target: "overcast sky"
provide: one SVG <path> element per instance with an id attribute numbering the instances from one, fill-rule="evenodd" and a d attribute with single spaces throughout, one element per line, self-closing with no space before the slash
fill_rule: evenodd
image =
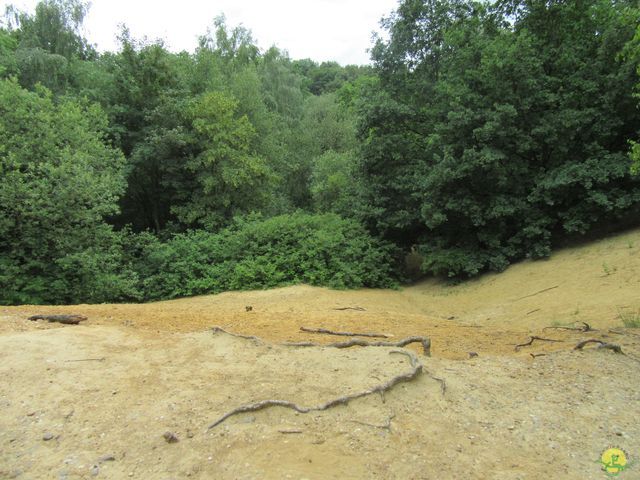
<path id="1" fill-rule="evenodd" d="M 342 64 L 369 64 L 367 49 L 371 47 L 371 33 L 379 30 L 379 20 L 396 8 L 398 0 L 185 0 L 176 1 L 156 0 L 93 0 L 88 16 L 85 20 L 85 36 L 101 50 L 117 50 L 116 34 L 120 23 L 126 24 L 135 38 L 147 37 L 151 40 L 163 38 L 171 51 L 193 50 L 197 44 L 197 37 L 205 33 L 215 17 L 223 13 L 227 17 L 227 26 L 232 27 L 240 24 L 251 30 L 260 48 L 264 50 L 275 44 L 280 48 L 288 51 L 292 59 L 311 58 L 316 61 L 335 60 Z M 0 0 L 1 14 L 10 3 L 30 12 L 34 11 L 37 0 Z"/>

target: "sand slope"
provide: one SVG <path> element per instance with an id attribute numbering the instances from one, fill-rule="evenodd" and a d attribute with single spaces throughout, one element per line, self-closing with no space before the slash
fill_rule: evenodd
<path id="1" fill-rule="evenodd" d="M 431 281 L 394 291 L 338 291 L 302 286 L 267 291 L 232 293 L 144 305 L 85 305 L 61 307 L 0 307 L 0 478 L 51 479 L 110 478 L 335 479 L 471 479 L 606 478 L 597 462 L 603 449 L 614 444 L 640 460 L 640 330 L 623 330 L 620 318 L 640 311 L 640 232 L 634 231 L 581 247 L 563 250 L 544 262 L 523 262 L 498 275 L 491 275 L 454 287 Z M 420 357 L 428 373 L 381 396 L 374 395 L 326 411 L 301 414 L 280 407 L 234 416 L 209 432 L 206 425 L 240 404 L 271 398 L 312 405 L 372 387 L 411 369 L 405 356 L 389 354 L 395 348 L 301 349 L 278 345 L 287 341 L 332 342 L 337 338 L 300 332 L 300 326 L 388 333 L 394 341 L 409 335 L 429 335 L 433 343 L 432 358 Z M 30 314 L 79 313 L 90 317 L 82 326 L 62 326 L 26 320 Z M 627 356 L 591 348 L 576 353 L 571 347 L 586 337 L 619 343 Z M 586 333 L 544 327 L 585 321 L 599 331 Z M 260 336 L 262 343 L 209 331 L 216 324 L 232 332 Z M 562 341 L 537 342 L 516 352 L 513 345 L 525 342 L 531 334 Z M 640 462 L 618 477 L 640 479 Z M 161 435 L 173 431 L 181 441 L 169 445 Z M 446 380 L 445 394 L 433 376 Z M 336 310 L 356 306 L 364 310 Z M 480 354 L 469 360 L 470 351 Z"/>

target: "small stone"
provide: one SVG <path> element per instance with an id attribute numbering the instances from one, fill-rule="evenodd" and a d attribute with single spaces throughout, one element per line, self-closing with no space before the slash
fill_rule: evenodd
<path id="1" fill-rule="evenodd" d="M 35 414 L 36 412 L 34 411 L 30 412 L 29 412 L 25 415 L 29 417 L 36 415 Z"/>
<path id="2" fill-rule="evenodd" d="M 115 461 L 115 456 L 110 454 L 106 454 L 98 458 L 98 463 L 101 463 L 109 461 Z"/>
<path id="3" fill-rule="evenodd" d="M 478 353 L 476 352 L 468 352 L 469 358 L 471 358 L 478 357 Z"/>
<path id="4" fill-rule="evenodd" d="M 53 440 L 54 436 L 52 433 L 48 432 L 47 432 L 43 435 L 42 439 L 45 441 Z"/>
<path id="5" fill-rule="evenodd" d="M 92 476 L 96 476 L 99 475 L 100 471 L 99 467 L 96 465 L 94 465 L 91 469 L 90 473 Z"/>
<path id="6" fill-rule="evenodd" d="M 187 437 L 189 438 L 193 438 L 194 437 L 194 433 L 192 431 L 188 431 L 187 433 Z"/>
<path id="7" fill-rule="evenodd" d="M 168 431 L 163 434 L 163 436 L 164 438 L 167 443 L 177 443 L 179 440 L 177 436 L 173 433 L 169 431 Z"/>

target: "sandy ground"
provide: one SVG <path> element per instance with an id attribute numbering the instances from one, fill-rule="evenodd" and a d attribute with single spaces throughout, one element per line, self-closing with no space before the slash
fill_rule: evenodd
<path id="1" fill-rule="evenodd" d="M 338 291 L 302 286 L 255 292 L 231 293 L 143 305 L 104 305 L 0 307 L 0 478 L 40 479 L 123 478 L 160 479 L 369 479 L 592 479 L 607 478 L 597 460 L 608 446 L 622 447 L 632 459 L 640 460 L 640 330 L 623 328 L 621 319 L 640 315 L 640 232 L 634 231 L 583 247 L 563 250 L 544 262 L 523 262 L 498 275 L 489 275 L 454 287 L 430 280 L 396 291 Z M 308 407 L 374 387 L 411 369 L 407 357 L 389 353 L 397 348 L 296 348 L 280 345 L 289 341 L 333 342 L 341 338 L 299 332 L 300 326 L 385 333 L 394 341 L 412 335 L 427 335 L 433 340 L 432 357 L 423 357 L 418 348 L 411 347 L 424 365 L 425 373 L 411 382 L 399 384 L 383 396 L 373 395 L 325 411 L 303 414 L 279 407 L 236 415 L 209 431 L 206 427 L 226 412 L 242 404 L 268 399 L 289 400 Z M 81 326 L 66 326 L 26 320 L 35 313 L 77 313 L 90 317 Z M 583 351 L 571 350 L 578 341 L 594 337 L 621 345 L 625 355 L 588 347 Z M 544 327 L 566 325 L 585 321 L 598 331 L 588 333 Z M 514 345 L 526 342 L 531 334 L 560 341 L 535 343 L 515 351 Z M 261 342 L 210 331 L 216 325 L 238 334 L 257 335 Z M 617 477 L 640 479 L 640 461 Z M 162 435 L 172 431 L 180 441 L 168 444 Z M 446 380 L 445 394 L 433 376 Z"/>

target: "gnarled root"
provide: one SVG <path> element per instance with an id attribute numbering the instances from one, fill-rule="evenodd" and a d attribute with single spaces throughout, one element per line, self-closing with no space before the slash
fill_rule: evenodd
<path id="1" fill-rule="evenodd" d="M 400 354 L 408 357 L 411 365 L 411 370 L 407 372 L 394 377 L 384 383 L 363 391 L 356 393 L 339 397 L 319 405 L 307 407 L 285 400 L 274 400 L 270 399 L 250 404 L 245 404 L 230 411 L 209 425 L 208 429 L 211 429 L 219 425 L 229 418 L 237 414 L 256 411 L 275 406 L 278 406 L 294 410 L 300 413 L 308 413 L 314 411 L 323 411 L 338 405 L 345 405 L 351 401 L 360 398 L 376 393 L 383 393 L 389 390 L 399 383 L 411 381 L 421 374 L 423 370 L 423 366 L 413 352 L 402 350 L 388 352 L 391 354 Z"/>

